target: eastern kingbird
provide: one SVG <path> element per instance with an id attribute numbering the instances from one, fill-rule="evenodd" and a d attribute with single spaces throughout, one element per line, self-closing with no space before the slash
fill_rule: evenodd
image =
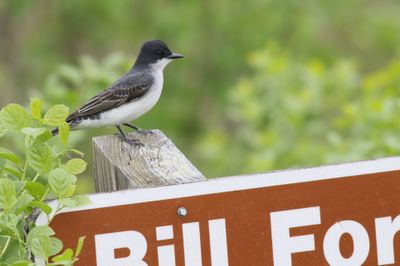
<path id="1" fill-rule="evenodd" d="M 68 116 L 66 120 L 72 130 L 88 128 L 93 128 L 113 125 L 116 126 L 122 137 L 126 142 L 128 139 L 120 127 L 123 125 L 138 130 L 138 128 L 128 123 L 138 118 L 150 110 L 157 102 L 161 94 L 163 85 L 163 70 L 169 62 L 174 59 L 183 58 L 181 54 L 172 53 L 166 44 L 160 40 L 146 41 L 142 46 L 140 52 L 134 65 L 128 72 L 115 82 L 111 86 L 88 101 L 81 107 L 73 113 Z M 53 135 L 58 135 L 58 127 L 52 131 Z"/>

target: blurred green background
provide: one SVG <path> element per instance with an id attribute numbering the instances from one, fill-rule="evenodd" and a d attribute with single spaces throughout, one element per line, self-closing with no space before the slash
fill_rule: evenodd
<path id="1" fill-rule="evenodd" d="M 170 1 L 48 0 L 0 0 L 0 107 L 12 102 L 27 104 L 30 97 L 40 97 L 49 104 L 64 103 L 73 109 L 109 85 L 131 67 L 142 42 L 151 39 L 163 39 L 174 51 L 186 55 L 185 59 L 173 63 L 166 68 L 163 96 L 154 109 L 134 124 L 146 128 L 157 128 L 166 133 L 206 176 L 213 177 L 375 158 L 396 155 L 400 150 L 399 126 L 400 92 L 400 1 L 344 0 L 331 1 L 305 0 L 237 0 Z M 115 128 L 73 133 L 73 144 L 86 153 L 85 159 L 91 164 L 91 136 L 103 134 L 114 134 Z M 93 191 L 92 173 L 90 168 L 81 179 L 80 193 Z"/>

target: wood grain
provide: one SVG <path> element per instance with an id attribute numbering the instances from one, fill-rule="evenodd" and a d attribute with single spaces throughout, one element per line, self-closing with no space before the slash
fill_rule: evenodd
<path id="1" fill-rule="evenodd" d="M 206 180 L 199 170 L 191 164 L 191 163 L 167 137 L 160 130 L 140 130 L 133 133 L 128 134 L 129 139 L 137 139 L 139 144 L 133 144 L 125 142 L 118 136 L 102 136 L 93 138 L 95 187 L 97 192 L 108 192 L 132 188 L 153 187 L 176 184 L 201 181 Z"/>

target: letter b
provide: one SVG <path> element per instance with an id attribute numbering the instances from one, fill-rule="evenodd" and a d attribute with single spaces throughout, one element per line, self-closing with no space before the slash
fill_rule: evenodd
<path id="1" fill-rule="evenodd" d="M 140 233 L 136 231 L 125 231 L 123 232 L 119 232 L 95 235 L 95 245 L 97 265 L 100 266 L 124 266 L 128 265 L 133 266 L 149 266 L 143 259 L 147 251 L 147 243 L 145 237 Z M 115 249 L 119 249 L 122 248 L 128 248 L 130 252 L 129 256 L 121 258 L 115 258 L 114 251 Z"/>

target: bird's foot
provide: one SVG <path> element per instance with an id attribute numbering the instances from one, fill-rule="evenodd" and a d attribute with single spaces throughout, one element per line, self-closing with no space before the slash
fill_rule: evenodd
<path id="1" fill-rule="evenodd" d="M 141 128 L 138 127 L 130 124 L 128 123 L 124 123 L 123 125 L 130 128 L 134 129 L 137 133 L 147 136 L 152 135 L 154 135 L 154 132 L 150 130 L 148 130 Z"/>
<path id="2" fill-rule="evenodd" d="M 137 132 L 140 134 L 147 136 L 150 136 L 155 134 L 152 130 L 148 130 L 140 128 L 138 128 Z"/>
<path id="3" fill-rule="evenodd" d="M 127 136 L 119 134 L 119 138 L 120 137 L 122 141 L 131 145 L 139 147 L 143 147 L 144 145 L 145 144 L 141 143 L 139 139 L 129 138 Z"/>
<path id="4" fill-rule="evenodd" d="M 131 145 L 138 147 L 144 147 L 144 144 L 139 141 L 141 140 L 135 139 L 128 138 L 128 139 L 124 141 Z"/>

